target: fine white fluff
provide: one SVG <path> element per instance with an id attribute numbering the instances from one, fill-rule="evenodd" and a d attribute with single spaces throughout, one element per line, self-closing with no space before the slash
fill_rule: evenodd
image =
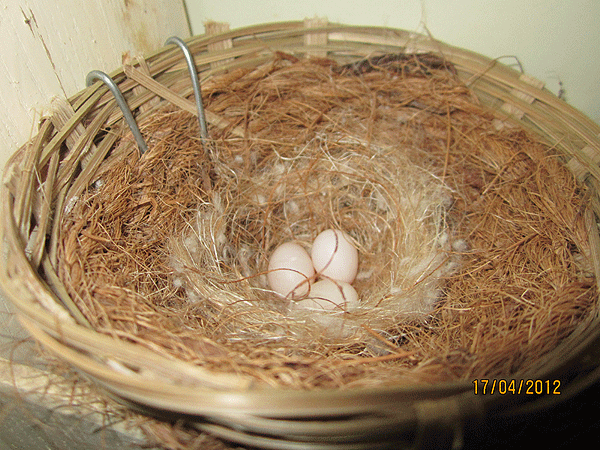
<path id="1" fill-rule="evenodd" d="M 385 331 L 402 322 L 429 314 L 442 294 L 444 278 L 455 271 L 459 262 L 452 247 L 463 252 L 467 246 L 466 242 L 453 239 L 453 231 L 447 221 L 447 212 L 452 203 L 452 196 L 447 186 L 426 168 L 414 164 L 406 153 L 397 149 L 355 143 L 343 151 L 330 149 L 326 140 L 316 139 L 303 147 L 285 155 L 274 153 L 271 161 L 248 180 L 243 180 L 235 170 L 221 168 L 223 189 L 213 192 L 185 233 L 172 241 L 172 264 L 177 280 L 183 280 L 190 301 L 217 322 L 225 316 L 229 319 L 219 326 L 230 329 L 231 339 L 240 338 L 240 332 L 260 335 L 265 339 L 282 339 L 318 333 L 331 339 L 348 339 L 364 333 L 365 327 Z M 359 273 L 354 284 L 360 299 L 359 306 L 348 313 L 338 310 L 321 313 L 336 317 L 335 327 L 311 311 L 298 311 L 292 304 L 269 291 L 265 275 L 269 253 L 283 242 L 293 240 L 308 248 L 318 232 L 331 227 L 342 229 L 349 235 L 358 249 L 360 261 Z M 247 233 L 244 226 L 262 221 L 252 234 Z"/>

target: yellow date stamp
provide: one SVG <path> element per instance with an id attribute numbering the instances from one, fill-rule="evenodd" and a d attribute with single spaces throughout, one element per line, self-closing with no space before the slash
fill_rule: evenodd
<path id="1" fill-rule="evenodd" d="M 532 379 L 473 379 L 473 391 L 475 395 L 491 395 L 495 394 L 504 395 L 560 395 L 561 382 L 557 379 L 552 380 Z"/>

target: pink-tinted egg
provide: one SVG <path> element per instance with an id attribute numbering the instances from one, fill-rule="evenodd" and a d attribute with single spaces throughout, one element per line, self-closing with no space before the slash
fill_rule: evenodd
<path id="1" fill-rule="evenodd" d="M 328 229 L 319 234 L 313 243 L 311 254 L 312 261 L 316 272 L 324 277 L 349 283 L 353 282 L 356 276 L 358 269 L 358 252 L 352 243 L 350 237 L 344 232 L 340 230 Z"/>
<path id="2" fill-rule="evenodd" d="M 349 311 L 356 308 L 358 304 L 358 295 L 355 289 L 349 283 L 341 281 L 334 281 L 330 279 L 323 279 L 313 284 L 308 295 L 303 299 L 296 302 L 298 308 L 300 308 L 317 311 Z"/>
<path id="3" fill-rule="evenodd" d="M 267 279 L 270 288 L 279 295 L 286 298 L 295 299 L 301 298 L 307 294 L 310 287 L 310 283 L 315 272 L 311 258 L 307 251 L 301 246 L 292 242 L 288 242 L 278 246 L 271 256 L 269 261 Z"/>

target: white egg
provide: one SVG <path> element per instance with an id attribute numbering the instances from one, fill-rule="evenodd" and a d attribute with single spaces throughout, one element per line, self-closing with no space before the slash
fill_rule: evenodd
<path id="1" fill-rule="evenodd" d="M 304 248 L 297 244 L 289 242 L 278 246 L 271 256 L 269 261 L 267 278 L 270 288 L 281 296 L 288 298 L 300 298 L 308 293 L 310 286 L 310 282 L 315 273 L 313 265 L 309 254 Z"/>
<path id="2" fill-rule="evenodd" d="M 313 284 L 307 297 L 295 302 L 297 308 L 318 311 L 348 311 L 354 309 L 358 304 L 358 295 L 355 289 L 349 283 L 341 281 L 336 281 L 329 279 L 323 279 Z"/>
<path id="3" fill-rule="evenodd" d="M 351 242 L 350 238 L 344 231 L 329 229 L 320 233 L 316 238 L 312 246 L 311 255 L 315 270 L 322 276 L 336 280 L 352 283 L 356 276 L 358 269 L 358 251 Z"/>

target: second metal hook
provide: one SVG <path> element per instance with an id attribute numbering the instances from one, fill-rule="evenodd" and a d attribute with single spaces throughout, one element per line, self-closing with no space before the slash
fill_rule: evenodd
<path id="1" fill-rule="evenodd" d="M 147 146 L 142 135 L 135 119 L 126 101 L 117 85 L 112 78 L 102 71 L 95 70 L 90 72 L 89 72 L 86 78 L 86 85 L 89 86 L 94 83 L 95 80 L 100 80 L 109 88 L 122 112 L 125 120 L 127 123 L 137 143 L 139 150 L 142 155 L 147 151 Z"/>
<path id="2" fill-rule="evenodd" d="M 165 45 L 174 44 L 178 46 L 182 51 L 186 60 L 192 83 L 198 115 L 202 144 L 206 151 L 206 145 L 208 138 L 208 134 L 205 115 L 202 100 L 200 84 L 193 56 L 185 42 L 178 37 L 173 36 L 166 40 Z"/>

